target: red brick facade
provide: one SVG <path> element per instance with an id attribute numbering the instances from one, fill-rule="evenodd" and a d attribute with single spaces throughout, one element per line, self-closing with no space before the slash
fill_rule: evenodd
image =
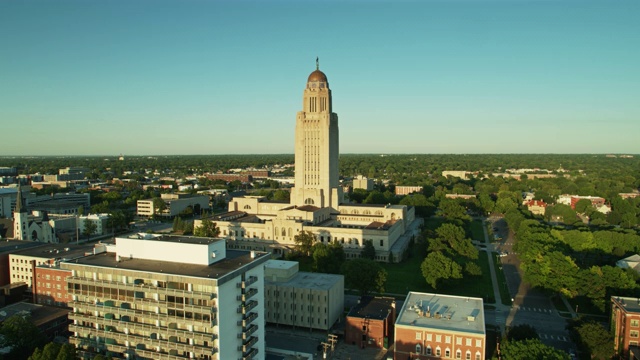
<path id="1" fill-rule="evenodd" d="M 391 298 L 379 298 L 363 297 L 358 305 L 354 306 L 346 317 L 345 334 L 345 341 L 347 344 L 356 345 L 362 348 L 368 347 L 379 348 L 387 348 L 394 342 L 395 304 L 395 299 Z"/>
<path id="2" fill-rule="evenodd" d="M 629 352 L 630 348 L 637 348 L 640 340 L 640 299 L 623 297 L 611 297 L 612 304 L 611 323 L 614 330 L 614 346 L 615 352 L 625 358 L 629 358 Z"/>
<path id="3" fill-rule="evenodd" d="M 66 277 L 71 275 L 71 271 L 61 269 L 56 267 L 36 266 L 34 272 L 33 287 L 34 301 L 38 304 L 62 307 L 68 307 L 68 303 L 73 301 L 67 291 L 67 286 Z"/>
<path id="4" fill-rule="evenodd" d="M 396 335 L 394 360 L 443 358 L 470 360 L 485 360 L 485 338 L 483 335 L 471 334 L 443 330 L 427 329 L 416 327 L 396 327 Z"/>

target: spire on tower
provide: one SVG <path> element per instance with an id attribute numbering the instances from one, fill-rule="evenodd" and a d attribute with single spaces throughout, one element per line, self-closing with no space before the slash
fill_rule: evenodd
<path id="1" fill-rule="evenodd" d="M 316 70 L 319 70 L 319 58 L 317 55 L 316 60 Z"/>
<path id="2" fill-rule="evenodd" d="M 18 186 L 17 198 L 16 202 L 15 211 L 17 213 L 27 212 L 26 208 L 23 203 L 22 192 L 21 186 L 19 183 Z"/>

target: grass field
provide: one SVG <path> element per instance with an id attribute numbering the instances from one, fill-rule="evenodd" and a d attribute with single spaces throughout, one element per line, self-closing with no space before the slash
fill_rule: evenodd
<path id="1" fill-rule="evenodd" d="M 495 302 L 489 269 L 488 259 L 484 252 L 480 252 L 478 263 L 482 270 L 483 275 L 479 277 L 473 277 L 466 275 L 464 279 L 460 280 L 451 280 L 445 281 L 435 289 L 428 285 L 422 274 L 420 267 L 423 257 L 424 252 L 419 249 L 419 245 L 415 245 L 410 258 L 399 264 L 381 264 L 387 272 L 386 292 L 396 294 L 403 295 L 411 291 L 434 293 L 444 293 L 454 295 L 476 297 L 483 298 L 485 302 L 490 303 Z"/>

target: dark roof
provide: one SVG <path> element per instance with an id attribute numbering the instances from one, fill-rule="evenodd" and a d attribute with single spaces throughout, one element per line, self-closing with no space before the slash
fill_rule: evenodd
<path id="1" fill-rule="evenodd" d="M 49 259 L 72 259 L 84 256 L 85 253 L 92 252 L 94 247 L 94 243 L 84 244 L 80 245 L 64 244 L 39 243 L 43 245 L 42 246 L 26 249 L 13 251 L 12 254 L 23 256 L 34 257 Z"/>
<path id="2" fill-rule="evenodd" d="M 350 317 L 365 318 L 381 320 L 386 319 L 393 310 L 392 308 L 395 307 L 395 299 L 387 297 L 378 297 L 364 296 L 360 298 L 359 303 L 352 308 L 347 316 Z"/>
<path id="3" fill-rule="evenodd" d="M 0 252 L 8 252 L 10 253 L 18 251 L 20 249 L 30 248 L 35 247 L 43 246 L 46 244 L 39 242 L 30 241 L 16 240 L 5 240 L 0 242 Z"/>
<path id="4" fill-rule="evenodd" d="M 0 238 L 13 238 L 14 236 L 13 225 L 13 221 L 10 219 L 1 218 L 3 219 L 0 219 Z"/>

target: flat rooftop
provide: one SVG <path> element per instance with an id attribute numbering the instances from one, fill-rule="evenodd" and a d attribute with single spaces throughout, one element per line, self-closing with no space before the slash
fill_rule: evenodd
<path id="1" fill-rule="evenodd" d="M 388 317 L 391 312 L 393 307 L 395 307 L 395 299 L 388 297 L 381 297 L 363 296 L 355 306 L 348 313 L 347 317 L 366 318 L 379 320 L 383 320 Z"/>
<path id="2" fill-rule="evenodd" d="M 0 311 L 0 322 L 4 321 L 10 317 L 17 314 L 29 314 L 33 322 L 37 327 L 52 320 L 67 315 L 71 310 L 28 303 L 26 302 L 19 302 L 2 308 Z"/>
<path id="3" fill-rule="evenodd" d="M 628 312 L 633 313 L 640 313 L 640 298 L 633 297 L 611 296 L 612 300 L 622 307 Z"/>
<path id="4" fill-rule="evenodd" d="M 448 295 L 425 293 L 409 292 L 407 297 L 396 321 L 396 325 L 402 325 L 410 327 L 456 331 L 479 334 L 485 334 L 485 322 L 483 304 L 482 298 L 463 297 Z"/>
<path id="5" fill-rule="evenodd" d="M 135 258 L 118 261 L 116 258 L 116 254 L 107 252 L 88 256 L 74 260 L 69 261 L 66 263 L 109 268 L 114 268 L 145 272 L 160 273 L 193 277 L 216 279 L 220 279 L 231 272 L 251 263 L 258 260 L 265 259 L 265 261 L 270 257 L 270 253 L 254 252 L 256 257 L 252 258 L 250 251 L 232 250 L 226 250 L 226 258 L 210 265 L 204 265 L 166 261 L 161 261 Z M 60 265 L 65 268 L 64 264 Z"/>
<path id="6" fill-rule="evenodd" d="M 17 251 L 21 249 L 29 248 L 34 247 L 45 245 L 44 243 L 36 242 L 32 241 L 14 240 L 4 240 L 0 242 L 0 252 L 10 252 Z"/>
<path id="7" fill-rule="evenodd" d="M 210 244 L 215 242 L 224 241 L 224 239 L 218 238 L 200 237 L 192 236 L 170 235 L 163 235 L 142 233 L 138 233 L 124 238 L 131 239 L 148 240 L 157 241 L 178 243 L 199 244 Z M 117 237 L 116 240 L 117 243 Z"/>
<path id="8" fill-rule="evenodd" d="M 291 280 L 283 282 L 273 282 L 266 278 L 265 279 L 265 285 L 270 285 L 275 284 L 280 287 L 292 287 L 305 289 L 322 290 L 329 290 L 338 282 L 344 279 L 344 275 L 303 272 L 298 272 Z"/>
<path id="9" fill-rule="evenodd" d="M 93 252 L 93 250 L 95 243 L 83 244 L 80 245 L 64 244 L 38 243 L 42 245 L 41 246 L 13 251 L 12 254 L 23 256 L 52 259 L 62 258 L 71 259 L 84 256 L 85 253 L 89 252 Z"/>

